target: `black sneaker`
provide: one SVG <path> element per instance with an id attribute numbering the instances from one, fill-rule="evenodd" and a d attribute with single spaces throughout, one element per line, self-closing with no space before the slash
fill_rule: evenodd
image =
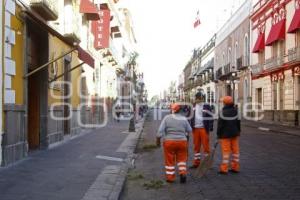
<path id="1" fill-rule="evenodd" d="M 223 175 L 227 175 L 229 173 L 220 171 L 219 170 L 218 174 Z"/>
<path id="2" fill-rule="evenodd" d="M 194 169 L 198 168 L 199 165 L 193 165 L 188 167 L 190 168 L 188 169 Z"/>
<path id="3" fill-rule="evenodd" d="M 174 180 L 166 180 L 167 183 L 174 183 Z"/>
<path id="4" fill-rule="evenodd" d="M 236 170 L 230 169 L 229 172 L 233 173 L 237 173 L 235 174 L 239 173 L 240 173 L 240 172 Z"/>
<path id="5" fill-rule="evenodd" d="M 186 175 L 180 175 L 180 183 L 186 183 Z"/>

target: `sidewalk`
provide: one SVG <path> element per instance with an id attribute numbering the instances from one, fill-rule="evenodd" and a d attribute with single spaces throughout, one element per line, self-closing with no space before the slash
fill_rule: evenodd
<path id="1" fill-rule="evenodd" d="M 48 150 L 34 152 L 26 159 L 13 166 L 0 169 L 0 199 L 3 200 L 91 200 L 103 200 L 107 199 L 114 200 L 118 199 L 124 183 L 126 174 L 132 158 L 139 136 L 142 131 L 143 119 L 136 126 L 136 132 L 128 133 L 128 121 L 114 122 L 110 122 L 106 127 L 99 129 L 95 129 L 90 132 L 56 147 Z"/>
<path id="2" fill-rule="evenodd" d="M 288 135 L 300 136 L 300 127 L 294 127 L 281 125 L 268 123 L 265 123 L 257 121 L 243 120 L 242 123 L 243 126 L 251 127 L 261 129 L 259 130 L 266 131 L 275 133 L 290 134 Z"/>

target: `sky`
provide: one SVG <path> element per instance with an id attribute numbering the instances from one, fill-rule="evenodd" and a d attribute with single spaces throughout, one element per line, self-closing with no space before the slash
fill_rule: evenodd
<path id="1" fill-rule="evenodd" d="M 159 95 L 163 90 L 167 89 L 172 80 L 178 81 L 180 75 L 192 54 L 193 49 L 204 46 L 223 24 L 227 21 L 230 16 L 245 0 L 187 0 L 183 1 L 179 0 L 121 0 L 124 5 L 129 8 L 132 14 L 134 30 L 137 38 L 137 50 L 139 53 L 138 63 L 145 76 L 145 82 L 148 92 L 150 98 L 155 95 Z M 198 28 L 194 29 L 193 24 L 197 15 L 197 11 L 199 11 L 201 24 Z"/>

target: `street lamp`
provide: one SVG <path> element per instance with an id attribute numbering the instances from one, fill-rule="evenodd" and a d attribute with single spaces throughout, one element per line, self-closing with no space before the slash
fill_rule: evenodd
<path id="1" fill-rule="evenodd" d="M 233 102 L 235 102 L 235 86 L 236 82 L 237 72 L 235 71 L 233 72 L 232 72 L 229 78 L 229 80 L 226 80 L 226 83 L 231 85 L 232 83 L 233 87 L 232 90 L 232 94 Z"/>

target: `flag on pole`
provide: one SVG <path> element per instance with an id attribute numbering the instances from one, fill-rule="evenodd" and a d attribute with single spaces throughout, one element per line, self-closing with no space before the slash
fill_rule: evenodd
<path id="1" fill-rule="evenodd" d="M 194 24 L 194 28 L 197 28 L 201 23 L 199 14 L 199 10 L 198 9 L 197 14 Z"/>

